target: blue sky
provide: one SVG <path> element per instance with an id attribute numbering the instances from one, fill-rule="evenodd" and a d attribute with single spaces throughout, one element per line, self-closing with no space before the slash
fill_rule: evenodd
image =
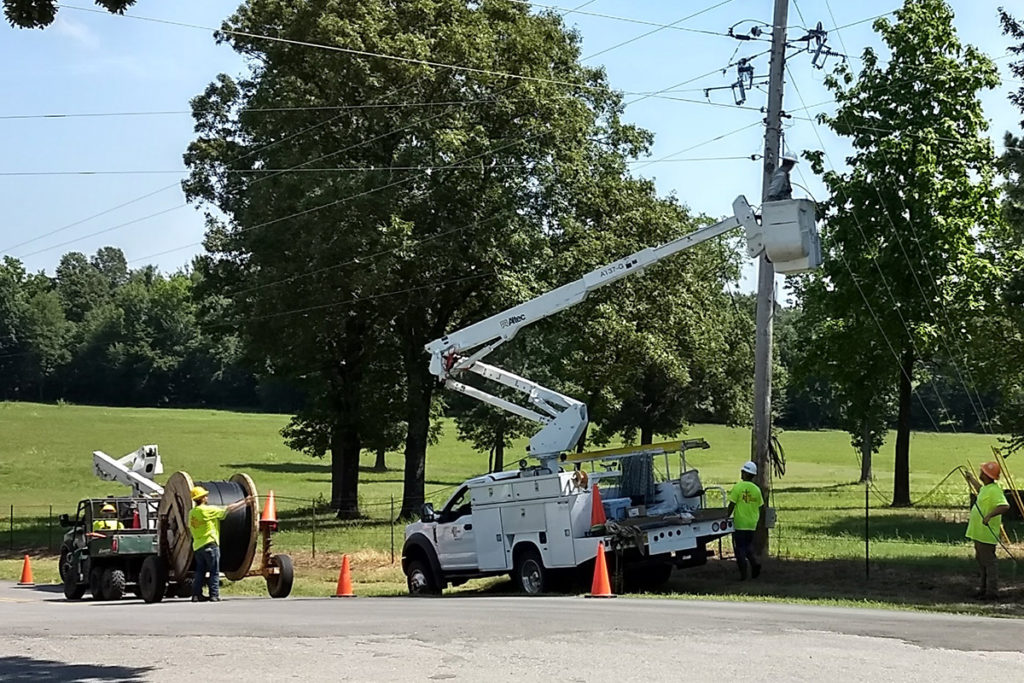
<path id="1" fill-rule="evenodd" d="M 153 262 L 168 273 L 184 266 L 198 250 L 204 227 L 201 214 L 185 203 L 178 182 L 184 174 L 181 155 L 192 136 L 191 118 L 181 113 L 156 116 L 0 119 L 0 173 L 72 171 L 175 171 L 179 174 L 0 176 L 0 253 L 20 257 L 30 270 L 52 270 L 62 254 L 73 249 L 90 254 L 105 244 L 122 248 L 133 267 Z M 216 45 L 208 31 L 61 8 L 56 23 L 43 31 L 0 28 L 0 84 L 6 95 L 0 106 L 0 116 L 103 112 L 188 111 L 188 101 L 221 72 L 240 74 L 244 64 L 228 47 Z M 760 196 L 760 163 L 744 159 L 704 160 L 710 157 L 750 157 L 763 147 L 762 113 L 738 107 L 649 98 L 628 107 L 625 118 L 656 133 L 653 159 L 672 158 L 637 170 L 655 179 L 662 193 L 674 193 L 696 211 L 723 216 L 736 195 Z M 768 45 L 665 28 L 617 48 L 613 47 L 657 28 L 576 12 L 565 19 L 582 34 L 584 56 L 614 48 L 586 62 L 605 65 L 612 87 L 635 92 L 658 91 L 727 65 L 732 58 L 761 52 Z M 899 0 L 806 0 L 790 3 L 791 38 L 801 25 L 841 26 L 897 8 Z M 995 57 L 1003 57 L 1009 42 L 999 31 L 996 8 L 1006 0 L 954 0 L 959 36 Z M 595 0 L 581 11 L 669 24 L 715 4 L 715 0 Z M 140 0 L 128 14 L 216 27 L 239 3 L 235 0 Z M 721 32 L 740 19 L 771 20 L 772 0 L 733 0 L 678 25 Z M 791 110 L 832 99 L 821 84 L 823 74 L 802 54 L 791 61 L 784 108 Z M 820 133 L 830 164 L 843 164 L 844 143 L 811 122 L 792 119 L 786 131 L 786 146 L 795 151 L 821 148 Z M 997 143 L 1005 130 L 1018 130 L 1020 115 L 1006 100 L 1007 92 L 1021 85 L 1008 79 L 1008 58 L 997 60 L 1005 83 L 982 98 Z M 833 48 L 858 56 L 865 46 L 880 46 L 869 22 L 830 33 Z M 702 88 L 730 85 L 736 78 L 734 67 L 679 87 L 672 96 L 706 102 Z M 722 89 L 709 94 L 712 102 L 731 106 L 732 93 Z M 824 195 L 822 187 L 804 170 L 811 195 Z M 569 8 L 581 5 L 585 0 L 548 0 L 548 4 Z M 681 151 L 746 126 L 751 127 L 687 152 Z M 768 73 L 767 55 L 755 60 L 757 75 Z M 746 105 L 762 107 L 765 95 L 754 91 Z M 753 267 L 747 267 L 742 288 L 753 288 Z"/>

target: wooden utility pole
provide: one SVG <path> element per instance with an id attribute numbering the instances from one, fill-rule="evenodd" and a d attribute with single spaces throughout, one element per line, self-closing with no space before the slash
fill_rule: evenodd
<path id="1" fill-rule="evenodd" d="M 773 350 L 773 321 L 775 305 L 775 273 L 773 264 L 762 254 L 759 260 L 756 324 L 754 405 L 752 444 L 753 459 L 758 468 L 756 482 L 765 494 L 766 500 L 770 485 L 769 471 L 770 463 L 772 362 Z M 762 201 L 767 197 L 772 175 L 779 165 L 782 131 L 781 127 L 785 69 L 786 29 L 788 18 L 788 0 L 774 0 L 774 10 L 764 153 Z M 754 546 L 760 555 L 767 547 L 768 532 L 762 519 Z"/>

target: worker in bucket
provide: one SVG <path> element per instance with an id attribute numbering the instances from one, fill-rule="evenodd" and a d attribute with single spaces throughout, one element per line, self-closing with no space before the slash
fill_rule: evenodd
<path id="1" fill-rule="evenodd" d="M 975 597 L 984 600 L 998 599 L 998 579 L 996 557 L 996 548 L 1000 541 L 1001 523 L 1001 515 L 1010 510 L 1002 488 L 996 483 L 1001 474 L 1001 468 L 997 462 L 986 462 L 981 465 L 979 474 L 981 483 L 971 474 L 966 475 L 975 487 L 980 486 L 974 503 L 971 508 L 966 537 L 974 542 L 975 556 L 980 568 L 980 588 Z"/>
<path id="2" fill-rule="evenodd" d="M 220 522 L 231 512 L 247 505 L 251 496 L 224 507 L 208 505 L 209 491 L 201 486 L 194 486 L 191 490 L 191 497 L 195 505 L 189 515 L 189 526 L 192 534 L 195 566 L 192 590 L 192 602 L 214 601 L 219 603 L 220 545 Z M 209 596 L 204 597 L 202 588 L 208 573 Z"/>
<path id="3" fill-rule="evenodd" d="M 93 531 L 118 530 L 124 529 L 124 525 L 117 518 L 117 508 L 111 503 L 105 503 L 101 508 L 100 512 L 101 518 L 93 520 Z"/>
<path id="4" fill-rule="evenodd" d="M 797 162 L 797 157 L 791 153 L 787 153 L 782 156 L 780 166 L 772 175 L 767 196 L 765 201 L 775 201 L 792 199 L 792 187 L 790 181 L 790 174 L 792 170 Z"/>
<path id="5" fill-rule="evenodd" d="M 734 530 L 733 536 L 734 552 L 738 566 L 741 580 L 747 580 L 749 562 L 751 578 L 757 578 L 761 570 L 761 566 L 754 554 L 753 546 L 754 536 L 760 516 L 760 511 L 765 502 L 761 490 L 753 481 L 757 473 L 757 465 L 749 460 L 741 467 L 741 481 L 734 485 L 728 495 L 728 513 L 733 516 Z"/>

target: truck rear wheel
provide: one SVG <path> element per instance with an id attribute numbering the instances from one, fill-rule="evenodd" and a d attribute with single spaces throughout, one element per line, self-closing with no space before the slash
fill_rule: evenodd
<path id="1" fill-rule="evenodd" d="M 102 585 L 103 599 L 110 600 L 120 600 L 124 596 L 126 585 L 126 578 L 125 573 L 121 568 L 108 567 L 103 573 L 101 581 Z"/>
<path id="2" fill-rule="evenodd" d="M 141 567 L 139 577 L 139 588 L 142 599 L 147 603 L 156 603 L 162 601 L 167 589 L 167 573 L 166 566 L 159 556 L 152 555 L 145 558 Z"/>
<path id="3" fill-rule="evenodd" d="M 408 564 L 406 572 L 407 576 L 407 584 L 410 596 L 423 596 L 440 595 L 442 591 L 428 564 L 425 560 L 417 559 L 412 559 Z"/>
<path id="4" fill-rule="evenodd" d="M 516 561 L 514 571 L 514 580 L 522 592 L 528 595 L 539 595 L 547 591 L 550 580 L 549 572 L 545 569 L 539 552 L 531 547 L 520 554 Z"/>

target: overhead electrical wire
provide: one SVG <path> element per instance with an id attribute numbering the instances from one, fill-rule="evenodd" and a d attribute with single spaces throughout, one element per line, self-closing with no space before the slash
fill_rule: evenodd
<path id="1" fill-rule="evenodd" d="M 58 4 L 60 8 L 146 22 L 156 23 L 241 37 L 280 43 L 347 54 L 357 57 L 375 58 L 432 67 L 531 82 L 545 83 L 577 88 L 584 90 L 612 93 L 620 92 L 605 86 L 595 86 L 587 83 L 511 73 L 456 64 L 451 64 L 397 55 L 393 55 L 339 46 L 221 28 L 138 15 L 123 14 L 113 15 L 104 10 L 72 5 Z M 658 95 L 647 95 L 653 97 Z"/>
<path id="2" fill-rule="evenodd" d="M 660 29 L 669 29 L 700 34 L 732 38 L 728 33 L 703 29 L 698 29 L 690 27 L 685 27 L 629 17 L 620 16 L 590 11 L 582 11 L 574 9 L 567 12 L 599 18 L 656 27 Z M 523 0 L 509 0 L 515 3 L 533 6 L 543 9 L 562 10 L 567 9 L 562 7 Z"/>
<path id="3" fill-rule="evenodd" d="M 722 0 L 722 1 L 686 16 L 669 24 L 658 27 L 609 47 L 589 55 L 584 59 L 590 59 L 650 36 L 664 30 L 675 27 L 690 19 L 730 3 L 733 0 Z"/>
<path id="4" fill-rule="evenodd" d="M 61 232 L 162 192 L 174 188 L 181 186 L 177 181 L 98 213 L 36 236 L 7 249 L 0 250 L 0 252 L 9 252 L 20 247 Z M 335 116 L 302 129 L 249 151 L 233 161 L 241 161 L 275 146 L 304 135 L 325 125 L 339 117 Z M 408 89 L 420 81 L 416 80 L 385 93 L 382 97 L 396 95 Z M 102 230 L 97 234 L 101 234 L 126 225 L 122 224 L 114 228 Z M 185 202 L 175 208 L 182 208 L 189 205 Z M 150 215 L 140 220 L 153 217 L 159 213 Z M 57 247 L 64 246 L 70 243 L 63 243 Z M 88 239 L 88 235 L 78 239 Z"/>
<path id="5" fill-rule="evenodd" d="M 294 282 L 298 280 L 342 268 L 356 263 L 364 265 L 382 256 L 401 250 L 406 250 L 439 239 L 459 233 L 471 228 L 481 226 L 506 214 L 498 213 L 486 218 L 476 220 L 468 224 L 421 239 L 410 244 L 406 243 L 396 247 L 361 256 L 338 264 L 334 264 L 280 279 L 275 281 L 241 289 L 228 294 L 228 296 L 238 296 L 266 288 Z M 755 126 L 759 126 L 763 123 L 759 121 L 736 130 L 719 135 L 667 156 L 665 159 L 706 145 Z M 152 258 L 163 253 L 144 257 L 144 259 Z"/>
<path id="6" fill-rule="evenodd" d="M 627 104 L 632 104 L 636 102 L 641 101 L 648 98 L 649 97 L 655 97 L 664 92 L 664 89 L 663 90 L 647 93 L 645 93 L 640 97 L 636 100 L 633 101 Z M 671 87 L 678 87 L 678 85 L 684 85 L 700 78 L 702 78 L 717 72 L 719 70 L 717 69 L 715 70 L 706 74 L 703 74 L 700 76 L 695 77 L 676 85 Z M 161 252 L 160 256 L 161 255 L 165 253 L 168 253 L 172 251 L 176 251 L 189 246 L 196 246 L 196 244 L 201 244 L 201 242 L 199 243 L 194 243 L 174 249 L 170 250 L 166 250 L 165 252 Z M 69 8 L 78 9 L 82 11 L 94 11 L 90 8 L 76 8 L 72 6 L 68 6 Z M 113 229 L 117 229 L 118 227 L 122 227 L 126 224 L 120 224 L 120 225 L 113 228 L 106 229 L 102 231 L 100 231 L 100 233 L 107 232 Z M 166 22 L 162 20 L 157 20 L 161 23 L 166 23 L 179 24 L 182 22 Z M 85 239 L 91 236 L 93 236 L 98 233 L 91 233 L 91 234 L 79 239 Z M 174 187 L 174 185 L 172 185 L 165 188 L 162 188 L 157 191 L 162 191 L 166 189 L 170 189 L 170 187 Z M 61 245 L 56 246 L 50 248 L 59 248 L 59 246 L 64 246 L 69 243 L 61 243 Z M 315 47 L 324 47 L 330 50 L 330 46 L 320 46 L 312 45 Z M 702 104 L 709 104 L 706 102 L 699 101 L 693 101 Z M 265 38 L 274 40 L 273 39 L 275 38 L 267 36 L 263 36 Z M 90 218 L 84 219 L 80 222 L 84 222 L 91 219 L 91 216 Z M 303 163 L 311 163 L 316 160 L 307 160 L 309 161 Z M 684 98 L 671 98 L 674 99 L 686 101 L 682 99 Z M 712 8 L 719 5 L 723 4 L 725 3 L 718 3 L 718 5 L 712 6 Z M 34 239 L 39 239 L 43 237 L 44 236 L 38 236 L 40 237 Z M 449 68 L 458 68 L 454 66 L 453 66 Z M 129 223 L 133 223 L 138 221 L 133 221 Z M 70 224 L 69 226 L 65 226 L 65 228 L 67 227 L 71 227 Z M 733 64 L 731 64 L 726 67 L 727 68 Z M 460 105 L 464 104 L 460 102 L 459 105 Z M 114 210 L 113 209 L 106 211 L 108 212 L 112 210 Z M 139 220 L 145 220 L 145 218 L 141 219 Z M 674 29 L 677 26 L 673 26 Z M 323 155 L 326 156 L 331 156 L 329 155 Z M 674 22 L 677 23 L 681 23 L 679 22 Z M 608 48 L 611 49 L 615 49 L 613 48 Z M 270 143 L 273 144 L 277 144 L 275 143 Z M 702 11 L 706 11 L 708 10 L 704 10 Z M 137 17 L 133 17 L 131 18 L 135 18 Z M 193 25 L 189 25 L 187 26 L 191 26 Z M 180 207 L 176 207 L 174 208 L 178 208 Z M 48 234 L 52 234 L 52 231 L 51 233 Z M 78 222 L 75 223 L 78 224 Z M 321 159 L 323 158 L 322 156 Z M 121 206 L 120 204 L 119 207 Z M 97 214 L 100 215 L 102 214 Z M 60 230 L 59 228 L 58 231 Z"/>

